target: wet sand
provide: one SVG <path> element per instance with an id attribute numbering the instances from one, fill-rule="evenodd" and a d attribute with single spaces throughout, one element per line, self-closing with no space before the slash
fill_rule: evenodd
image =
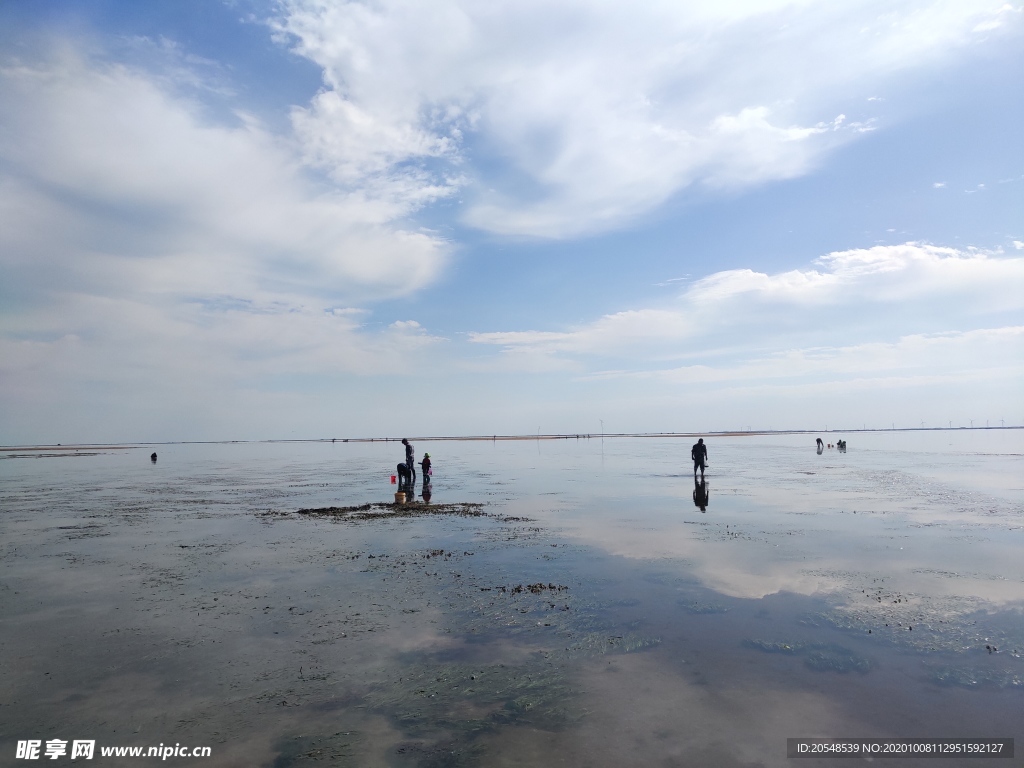
<path id="1" fill-rule="evenodd" d="M 95 739 L 98 745 L 211 745 L 210 766 L 291 766 L 320 762 L 359 766 L 522 765 L 786 765 L 787 736 L 1024 736 L 1024 564 L 1024 462 L 1018 434 L 997 445 L 952 433 L 942 446 L 892 434 L 817 456 L 807 436 L 711 437 L 707 512 L 695 507 L 687 444 L 671 439 L 512 442 L 415 444 L 436 459 L 431 505 L 392 506 L 388 476 L 398 450 L 391 443 L 161 446 L 154 466 L 148 446 L 71 461 L 2 461 L 0 607 L 3 618 L 0 747 L 12 757 L 17 739 Z"/>

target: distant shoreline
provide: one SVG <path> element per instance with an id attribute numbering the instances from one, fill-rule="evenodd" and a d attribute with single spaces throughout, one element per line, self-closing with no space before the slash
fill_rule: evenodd
<path id="1" fill-rule="evenodd" d="M 584 433 L 505 435 L 431 436 L 407 436 L 413 442 L 474 441 L 479 442 L 553 440 L 633 438 L 743 437 L 748 436 L 835 434 L 859 434 L 905 432 L 930 432 L 993 431 L 1022 430 L 1024 426 L 980 426 L 976 427 L 919 427 L 876 429 L 840 429 L 818 430 L 805 429 L 730 431 L 606 433 Z M 168 441 L 154 442 L 60 444 L 51 445 L 42 444 L 11 446 L 0 446 L 0 452 L 35 450 L 60 451 L 76 451 L 96 449 L 120 450 L 163 445 L 212 445 L 286 443 L 353 443 L 400 442 L 403 437 L 352 437 L 348 438 L 308 438 L 245 440 Z"/>

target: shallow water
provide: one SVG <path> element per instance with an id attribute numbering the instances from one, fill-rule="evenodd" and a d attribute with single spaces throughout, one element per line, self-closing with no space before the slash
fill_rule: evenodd
<path id="1" fill-rule="evenodd" d="M 416 443 L 435 460 L 431 504 L 483 503 L 483 516 L 437 514 L 398 517 L 298 514 L 297 510 L 390 501 L 389 475 L 404 453 L 396 443 L 302 443 L 157 446 L 158 463 L 149 461 L 150 447 L 37 458 L 38 450 L 0 461 L 1 749 L 12 758 L 18 739 L 95 739 L 98 745 L 211 745 L 209 765 L 290 766 L 323 761 L 358 766 L 651 765 L 786 765 L 786 737 L 1024 737 L 1024 430 L 852 434 L 848 452 L 816 452 L 809 436 L 710 437 L 705 511 L 695 505 L 688 439 L 642 439 Z"/>

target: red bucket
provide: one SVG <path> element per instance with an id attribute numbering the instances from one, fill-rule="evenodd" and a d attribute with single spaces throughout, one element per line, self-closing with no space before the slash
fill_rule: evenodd
<path id="1" fill-rule="evenodd" d="M 391 474 L 390 479 L 391 484 L 396 484 L 397 480 L 397 479 L 396 475 L 392 475 Z"/>

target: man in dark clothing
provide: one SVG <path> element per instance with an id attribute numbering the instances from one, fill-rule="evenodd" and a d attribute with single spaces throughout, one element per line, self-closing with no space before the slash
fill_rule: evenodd
<path id="1" fill-rule="evenodd" d="M 703 438 L 700 438 L 696 444 L 691 448 L 691 457 L 694 462 L 694 475 L 695 477 L 699 468 L 701 476 L 703 480 L 707 458 L 707 449 L 703 442 Z"/>
<path id="2" fill-rule="evenodd" d="M 415 454 L 413 446 L 409 443 L 408 439 L 403 438 L 401 442 L 405 447 L 406 460 L 405 463 L 411 475 L 411 482 L 415 483 L 416 479 L 415 464 Z"/>
<path id="3" fill-rule="evenodd" d="M 396 472 L 398 477 L 398 490 L 404 492 L 407 490 L 412 489 L 412 482 L 408 467 L 405 463 L 399 463 L 396 468 Z"/>

